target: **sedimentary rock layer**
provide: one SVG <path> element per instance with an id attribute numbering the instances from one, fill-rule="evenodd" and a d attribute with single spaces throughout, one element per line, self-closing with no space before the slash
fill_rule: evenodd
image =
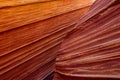
<path id="1" fill-rule="evenodd" d="M 78 22 L 76 26 L 76 29 L 69 33 L 64 40 L 58 53 L 56 61 L 56 72 L 63 75 L 70 77 L 72 78 L 70 80 L 78 80 L 83 79 L 80 77 L 106 78 L 106 79 L 107 80 L 107 78 L 115 78 L 115 79 L 120 78 L 120 1 L 118 0 L 106 0 L 102 1 L 100 0 L 96 0 L 96 1 L 90 9 Z M 63 80 L 68 80 L 70 79 L 64 79 L 63 77 Z"/>
<path id="2" fill-rule="evenodd" d="M 21 26 L 22 26 L 36 22 L 50 18 L 58 15 L 63 14 L 67 12 L 73 11 L 74 10 L 79 9 L 83 7 L 85 7 L 91 5 L 93 1 L 91 0 L 86 1 L 78 0 L 56 0 L 54 1 L 47 2 L 41 3 L 31 4 L 19 6 L 20 5 L 16 6 L 3 8 L 0 9 L 0 32 L 2 32 L 8 30 L 9 30 L 20 27 Z"/>
<path id="3" fill-rule="evenodd" d="M 56 52 L 58 51 L 60 43 L 64 40 L 63 39 L 67 33 L 74 29 L 76 22 L 82 15 L 87 12 L 92 1 L 88 2 L 83 2 L 80 0 L 69 0 L 71 1 L 65 0 L 57 0 L 55 1 L 51 1 L 47 2 L 30 4 L 26 3 L 27 4 L 13 5 L 5 6 L 0 8 L 0 59 L 0 80 L 42 80 L 54 71 L 55 66 L 53 65 L 55 64 Z M 2 3 L 1 1 L 0 4 Z"/>

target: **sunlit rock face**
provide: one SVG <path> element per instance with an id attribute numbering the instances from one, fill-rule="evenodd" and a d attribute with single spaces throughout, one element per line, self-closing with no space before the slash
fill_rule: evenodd
<path id="1" fill-rule="evenodd" d="M 0 80 L 51 80 L 54 75 L 54 80 L 88 80 L 92 79 L 99 80 L 105 79 L 109 80 L 116 80 L 120 78 L 120 63 L 119 65 L 120 59 L 120 1 L 118 0 L 60 0 L 0 0 Z"/>
<path id="2" fill-rule="evenodd" d="M 120 78 L 120 1 L 118 0 L 104 0 L 103 2 L 100 0 L 96 0 L 96 1 L 92 6 L 88 12 L 78 21 L 76 25 L 76 29 L 69 33 L 68 34 L 64 40 L 57 55 L 56 64 L 56 73 L 58 73 L 55 77 L 55 80 L 57 80 L 56 78 L 60 78 L 58 80 L 90 80 L 94 80 L 95 77 L 101 80 L 103 80 L 109 78 L 110 80 Z M 82 77 L 92 77 L 94 79 L 89 78 L 88 79 L 80 78 Z M 59 75 L 65 75 L 62 77 L 62 76 Z M 65 76 L 67 76 L 68 77 L 64 77 Z"/>
<path id="3" fill-rule="evenodd" d="M 72 31 L 75 27 L 76 22 L 89 10 L 90 6 L 93 2 L 92 0 L 85 1 L 81 0 L 0 0 L 0 80 L 35 80 L 52 79 L 53 74 L 52 76 L 51 76 L 47 76 L 53 73 L 55 69 L 55 61 L 57 52 L 61 43 L 68 32 Z"/>

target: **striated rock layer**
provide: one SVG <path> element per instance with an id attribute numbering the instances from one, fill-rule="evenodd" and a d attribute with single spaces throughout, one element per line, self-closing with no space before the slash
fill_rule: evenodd
<path id="1" fill-rule="evenodd" d="M 55 64 L 56 52 L 58 51 L 60 43 L 62 42 L 65 35 L 69 32 L 74 29 L 76 22 L 82 15 L 87 12 L 91 3 L 92 5 L 92 0 L 87 1 L 83 2 L 82 0 L 28 0 L 16 0 L 16 2 L 13 1 L 15 0 L 7 0 L 5 1 L 0 1 L 0 80 L 42 80 L 53 72 L 55 67 L 54 64 Z M 45 1 L 46 2 L 41 2 L 41 1 Z"/>
<path id="2" fill-rule="evenodd" d="M 77 22 L 76 29 L 69 33 L 64 40 L 58 53 L 56 61 L 56 73 L 58 73 L 65 76 L 60 77 L 58 80 L 94 80 L 94 78 L 100 78 L 100 80 L 114 80 L 112 79 L 117 80 L 117 78 L 120 78 L 120 1 L 118 0 L 106 0 L 102 1 L 100 0 L 96 0 L 96 1 L 92 6 L 88 12 Z M 88 79 L 84 78 L 80 78 L 83 77 L 88 77 Z"/>
<path id="3" fill-rule="evenodd" d="M 90 6 L 93 2 L 93 0 L 84 1 L 80 0 L 52 0 L 54 1 L 42 2 L 44 3 L 38 2 L 33 4 L 31 3 L 32 4 L 27 4 L 27 2 L 24 2 L 24 4 L 18 5 L 21 3 L 11 6 L 13 5 L 9 6 L 5 5 L 5 7 L 1 7 L 0 10 L 0 32 L 7 31 L 5 30 L 10 30 L 16 28 L 26 25 L 36 22 L 51 18 L 52 17 L 72 11 L 88 6 Z M 4 4 L 8 3 L 3 1 L 4 2 L 0 2 L 0 3 Z M 15 1 L 11 1 L 12 4 Z M 32 0 L 28 1 L 30 2 Z M 60 21 L 59 23 L 61 23 Z M 34 3 L 34 0 L 33 1 Z M 27 5 L 24 5 L 25 4 Z"/>

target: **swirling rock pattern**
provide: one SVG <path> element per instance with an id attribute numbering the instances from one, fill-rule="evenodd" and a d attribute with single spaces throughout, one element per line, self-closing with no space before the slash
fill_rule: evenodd
<path id="1" fill-rule="evenodd" d="M 74 77 L 93 77 L 112 78 L 120 78 L 120 1 L 118 0 L 105 0 L 102 2 L 101 0 L 97 0 L 93 5 L 87 14 L 79 20 L 77 25 L 75 26 L 77 27 L 76 30 L 75 30 L 68 34 L 68 35 L 63 42 L 57 56 L 56 63 L 56 72 L 63 75 Z M 71 79 L 72 80 L 80 80 L 80 78 L 76 79 Z M 65 79 L 65 80 L 69 80 L 70 79 Z"/>
<path id="2" fill-rule="evenodd" d="M 83 2 L 82 0 L 4 0 L 0 0 L 0 80 L 42 80 L 50 74 L 53 73 L 55 67 L 54 64 L 55 64 L 56 52 L 58 51 L 60 43 L 64 40 L 63 39 L 67 33 L 74 29 L 74 26 L 78 20 L 89 8 L 89 6 L 92 2 L 92 0 L 87 1 Z"/>

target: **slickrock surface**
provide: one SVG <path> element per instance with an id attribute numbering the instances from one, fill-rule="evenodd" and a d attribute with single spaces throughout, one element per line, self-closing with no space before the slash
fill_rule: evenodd
<path id="1" fill-rule="evenodd" d="M 59 49 L 60 44 L 63 40 L 67 33 L 74 29 L 76 23 L 88 10 L 93 1 L 91 0 L 87 1 L 77 0 L 29 0 L 0 0 L 0 80 L 42 80 L 52 73 L 54 73 L 53 72 L 55 68 L 54 64 L 55 64 L 56 53 Z"/>
<path id="2" fill-rule="evenodd" d="M 57 0 L 53 1 L 45 2 L 41 3 L 41 1 L 39 4 L 39 2 L 35 4 L 30 4 L 22 5 L 21 7 L 21 5 L 10 7 L 5 7 L 4 9 L 4 7 L 0 9 L 0 32 L 7 31 L 5 30 L 10 30 L 16 28 L 29 24 L 43 20 L 53 17 L 58 15 L 63 14 L 67 12 L 69 12 L 75 10 L 91 5 L 93 1 L 91 0 L 86 1 L 78 0 Z M 4 5 L 4 2 L 3 3 Z"/>
<path id="3" fill-rule="evenodd" d="M 92 6 L 88 12 L 79 20 L 76 26 L 76 29 L 69 33 L 64 40 L 61 46 L 57 56 L 56 63 L 56 73 L 58 73 L 62 75 L 65 75 L 63 76 L 59 77 L 62 78 L 57 80 L 61 80 L 85 80 L 117 80 L 117 78 L 120 78 L 120 0 L 106 0 L 102 1 L 100 0 L 96 0 L 96 1 Z M 88 77 L 86 78 L 80 78 L 82 77 Z M 64 76 L 68 76 L 66 77 L 64 78 Z"/>

